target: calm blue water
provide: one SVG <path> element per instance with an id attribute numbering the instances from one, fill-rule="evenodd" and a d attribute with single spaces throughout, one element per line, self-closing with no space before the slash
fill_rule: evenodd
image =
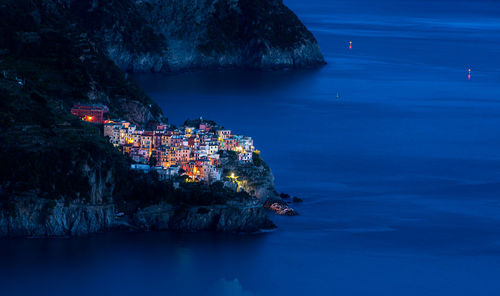
<path id="1" fill-rule="evenodd" d="M 151 97 L 159 103 L 172 123 L 180 124 L 188 117 L 211 118 L 239 133 L 253 136 L 264 158 L 272 167 L 278 190 L 303 197 L 306 201 L 297 207 L 300 217 L 274 217 L 279 227 L 275 232 L 258 235 L 184 234 L 157 233 L 97 235 L 87 239 L 35 240 L 0 240 L 0 291 L 2 295 L 37 294 L 86 295 L 93 292 L 124 295 L 317 295 L 500 295 L 500 103 L 500 3 L 496 1 L 450 1 L 284 0 L 315 34 L 329 65 L 315 71 L 192 73 L 170 76 L 141 75 L 135 78 Z M 466 78 L 467 68 L 472 68 L 471 81 Z M 353 41 L 353 50 L 347 50 L 348 41 Z M 334 99 L 337 91 L 342 99 Z"/>

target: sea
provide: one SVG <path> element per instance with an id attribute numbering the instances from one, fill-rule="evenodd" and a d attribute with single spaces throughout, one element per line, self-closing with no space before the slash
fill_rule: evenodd
<path id="1" fill-rule="evenodd" d="M 305 202 L 292 205 L 301 215 L 293 217 L 271 216 L 278 229 L 256 234 L 188 233 L 151 232 L 98 234 L 83 238 L 0 240 L 0 295 L 384 295 L 500 295 L 500 2 L 496 0 L 283 0 L 315 35 L 328 64 L 320 69 L 269 71 L 197 71 L 172 75 L 143 73 L 132 77 L 161 107 L 171 123 L 180 125 L 188 118 L 212 119 L 236 133 L 251 136 L 274 175 L 277 190 L 302 198 Z"/>

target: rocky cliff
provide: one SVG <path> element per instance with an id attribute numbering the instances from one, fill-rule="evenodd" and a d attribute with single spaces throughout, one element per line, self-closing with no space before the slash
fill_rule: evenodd
<path id="1" fill-rule="evenodd" d="M 191 206 L 175 206 L 165 203 L 149 206 L 136 212 L 129 217 L 117 217 L 115 203 L 84 203 L 57 201 L 40 198 L 33 194 L 25 194 L 22 196 L 18 196 L 0 211 L 0 237 L 46 237 L 69 236 L 82 236 L 94 233 L 122 229 L 147 231 L 152 230 L 166 230 L 187 232 L 206 231 L 231 232 L 256 232 L 263 229 L 276 228 L 260 202 L 240 202 L 221 205 Z"/>
<path id="2" fill-rule="evenodd" d="M 177 71 L 192 69 L 217 68 L 244 68 L 267 69 L 313 67 L 324 64 L 324 60 L 316 40 L 294 13 L 279 0 L 147 0 L 140 1 L 124 0 L 72 0 L 66 1 L 59 0 L 60 5 L 69 11 L 76 21 L 92 35 L 110 58 L 121 68 L 128 71 L 142 72 Z"/>
<path id="3" fill-rule="evenodd" d="M 297 215 L 299 213 L 289 206 L 287 202 L 280 197 L 274 186 L 274 177 L 269 166 L 261 158 L 260 153 L 254 152 L 253 155 L 253 163 L 241 164 L 234 153 L 230 151 L 224 151 L 221 155 L 221 161 L 224 168 L 224 175 L 227 176 L 233 174 L 238 178 L 235 184 L 229 181 L 225 182 L 227 187 L 232 187 L 234 190 L 243 191 L 252 196 L 256 197 L 260 202 L 263 207 L 273 211 L 281 215 L 286 215 L 290 216 Z"/>
<path id="4" fill-rule="evenodd" d="M 275 228 L 274 224 L 270 221 L 265 210 L 260 202 L 254 201 L 255 202 L 233 203 L 229 203 L 225 205 L 200 206 L 192 207 L 176 207 L 166 204 L 151 206 L 142 210 L 138 211 L 134 217 L 133 223 L 142 229 L 151 230 L 168 230 L 188 232 L 203 231 L 236 232 L 255 232 L 264 229 Z"/>
<path id="5" fill-rule="evenodd" d="M 230 232 L 255 232 L 265 229 L 276 228 L 260 202 L 248 203 L 230 203 L 226 205 L 188 206 L 175 206 L 165 203 L 149 206 L 144 209 L 139 210 L 130 217 L 117 217 L 114 203 L 96 204 L 56 201 L 39 198 L 35 195 L 17 196 L 4 210 L 0 211 L 0 237 L 46 237 L 69 236 L 82 236 L 94 233 L 122 229 L 147 231 L 152 230 L 166 230 L 186 232 L 207 231 Z"/>
<path id="6" fill-rule="evenodd" d="M 113 204 L 80 204 L 73 202 L 66 204 L 64 202 L 38 198 L 36 195 L 26 195 L 24 196 L 18 196 L 10 202 L 6 210 L 0 211 L 0 236 L 21 237 L 73 236 L 80 236 L 103 231 L 110 230 L 113 226 L 115 212 L 115 208 Z"/>

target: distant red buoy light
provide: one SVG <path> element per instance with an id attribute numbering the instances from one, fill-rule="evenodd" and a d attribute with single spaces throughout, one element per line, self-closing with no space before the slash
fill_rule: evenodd
<path id="1" fill-rule="evenodd" d="M 467 72 L 468 72 L 467 77 L 468 80 L 471 80 L 471 69 L 469 68 Z"/>
<path id="2" fill-rule="evenodd" d="M 349 48 L 351 51 L 352 47 L 352 41 L 349 41 Z"/>

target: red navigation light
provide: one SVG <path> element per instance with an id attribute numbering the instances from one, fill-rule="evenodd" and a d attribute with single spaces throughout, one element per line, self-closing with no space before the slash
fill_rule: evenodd
<path id="1" fill-rule="evenodd" d="M 352 49 L 352 41 L 349 41 L 349 49 Z"/>

